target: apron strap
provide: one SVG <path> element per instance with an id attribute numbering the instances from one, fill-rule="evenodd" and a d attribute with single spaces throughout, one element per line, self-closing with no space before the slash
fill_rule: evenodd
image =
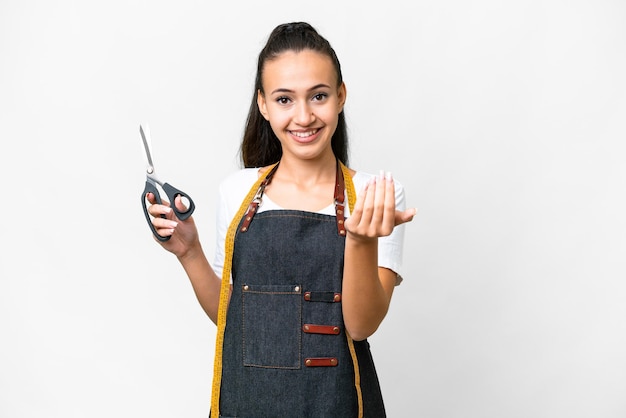
<path id="1" fill-rule="evenodd" d="M 259 183 L 256 194 L 252 200 L 244 216 L 240 232 L 245 232 L 247 231 L 252 220 L 257 211 L 259 206 L 262 202 L 262 199 L 265 189 L 270 182 L 277 168 L 279 163 L 276 163 L 266 175 L 264 179 Z M 244 202 L 248 200 L 246 199 Z M 239 219 L 238 217 L 235 218 Z"/>
<path id="2" fill-rule="evenodd" d="M 345 221 L 345 182 L 344 178 L 346 174 L 350 177 L 346 167 L 346 173 L 344 173 L 345 166 L 337 159 L 335 187 L 334 199 L 337 227 L 339 235 L 346 236 Z M 278 163 L 276 163 L 262 181 L 257 185 L 255 185 L 257 191 L 250 203 L 246 212 L 243 216 L 243 221 L 239 230 L 242 234 L 247 231 L 249 226 L 258 210 L 258 208 L 261 203 L 265 189 L 270 183 L 278 167 Z"/>
<path id="3" fill-rule="evenodd" d="M 336 181 L 334 202 L 335 202 L 336 221 L 337 223 L 338 233 L 342 236 L 346 236 L 346 231 L 344 223 L 345 221 L 345 188 L 344 175 L 341 163 L 337 159 Z"/>

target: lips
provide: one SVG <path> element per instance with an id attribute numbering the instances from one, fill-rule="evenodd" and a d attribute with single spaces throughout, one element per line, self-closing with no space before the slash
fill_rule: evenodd
<path id="1" fill-rule="evenodd" d="M 293 138 L 297 141 L 301 143 L 306 143 L 314 141 L 317 137 L 320 130 L 321 129 L 310 129 L 312 130 L 302 131 L 289 131 L 289 132 Z"/>

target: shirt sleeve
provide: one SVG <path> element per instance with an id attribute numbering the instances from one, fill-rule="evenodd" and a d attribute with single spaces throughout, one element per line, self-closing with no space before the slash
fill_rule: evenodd
<path id="1" fill-rule="evenodd" d="M 245 168 L 237 171 L 226 177 L 219 185 L 216 207 L 216 233 L 215 254 L 212 266 L 218 277 L 222 278 L 222 276 L 225 260 L 225 240 L 229 226 L 248 192 L 258 177 L 258 169 L 254 168 Z"/>
<path id="2" fill-rule="evenodd" d="M 221 183 L 218 191 L 218 195 L 216 209 L 216 231 L 215 254 L 212 266 L 217 276 L 221 278 L 224 266 L 225 252 L 225 239 L 228 227 L 228 221 L 226 220 L 228 212 L 225 196 L 223 194 L 222 185 Z"/>

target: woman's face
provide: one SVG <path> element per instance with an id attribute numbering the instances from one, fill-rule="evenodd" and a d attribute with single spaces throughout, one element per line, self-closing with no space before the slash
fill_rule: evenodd
<path id="1" fill-rule="evenodd" d="M 332 155 L 331 140 L 338 124 L 338 116 L 343 108 L 346 96 L 345 85 L 337 86 L 337 75 L 330 58 L 323 54 L 310 50 L 304 50 L 299 52 L 287 51 L 272 60 L 266 62 L 263 70 L 262 81 L 264 93 L 258 92 L 257 103 L 262 114 L 269 123 L 281 143 L 284 158 L 316 159 L 327 158 Z"/>

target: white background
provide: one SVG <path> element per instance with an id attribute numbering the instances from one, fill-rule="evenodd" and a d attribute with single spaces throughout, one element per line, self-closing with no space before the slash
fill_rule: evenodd
<path id="1" fill-rule="evenodd" d="M 351 166 L 364 171 L 390 170 L 406 187 L 408 204 L 421 210 L 406 232 L 404 283 L 397 288 L 388 317 L 371 341 L 390 418 L 626 417 L 626 230 L 625 226 L 626 4 L 620 0 L 440 1 L 229 1 L 36 1 L 0 0 L 0 175 L 2 179 L 0 215 L 0 418 L 42 417 L 206 417 L 209 409 L 215 329 L 200 309 L 180 265 L 153 241 L 139 205 L 144 176 L 138 124 L 150 123 L 157 170 L 164 179 L 193 195 L 206 252 L 213 254 L 215 190 L 219 180 L 238 167 L 237 151 L 252 91 L 256 57 L 271 30 L 279 23 L 306 19 L 331 41 L 341 60 L 349 94 L 346 110 L 351 136 Z"/>

